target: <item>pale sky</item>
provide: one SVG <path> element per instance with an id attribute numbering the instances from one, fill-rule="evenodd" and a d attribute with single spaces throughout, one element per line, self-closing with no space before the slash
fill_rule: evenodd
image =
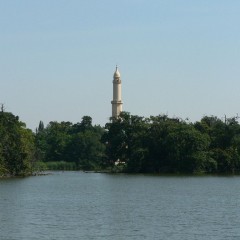
<path id="1" fill-rule="evenodd" d="M 104 125 L 111 115 L 112 81 L 115 65 L 118 64 L 122 79 L 123 109 L 133 114 L 148 117 L 152 115 L 167 114 L 171 117 L 189 118 L 193 122 L 199 120 L 205 115 L 213 115 L 220 118 L 240 115 L 240 0 L 232 0 L 106 0 L 0 0 L 0 103 L 4 103 L 7 111 L 12 112 L 16 115 L 32 129 L 36 128 L 41 119 L 46 125 L 51 121 L 70 121 L 74 123 L 79 122 L 84 115 L 92 116 L 94 124 Z"/>

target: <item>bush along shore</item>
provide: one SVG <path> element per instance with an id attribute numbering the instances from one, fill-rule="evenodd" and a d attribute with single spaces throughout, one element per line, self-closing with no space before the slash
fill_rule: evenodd
<path id="1" fill-rule="evenodd" d="M 112 119 L 103 127 L 92 124 L 92 118 L 88 116 L 82 117 L 81 121 L 76 123 L 52 121 L 45 127 L 41 120 L 35 132 L 26 128 L 25 123 L 21 122 L 18 117 L 11 113 L 3 111 L 3 106 L 0 115 L 0 177 L 25 176 L 37 174 L 47 170 L 77 170 L 103 172 L 152 173 L 163 174 L 240 174 L 240 125 L 235 117 L 222 120 L 214 116 L 204 116 L 201 120 L 194 123 L 177 118 L 170 118 L 166 115 L 152 116 L 147 118 L 134 115 L 123 111 L 118 118 Z"/>

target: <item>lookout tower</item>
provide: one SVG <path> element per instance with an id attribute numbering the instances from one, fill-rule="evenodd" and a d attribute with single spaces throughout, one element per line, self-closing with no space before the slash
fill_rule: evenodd
<path id="1" fill-rule="evenodd" d="M 113 76 L 113 100 L 111 101 L 112 107 L 112 117 L 113 117 L 117 118 L 122 110 L 122 105 L 123 105 L 121 93 L 121 77 L 120 73 L 118 69 L 118 66 L 116 66 L 116 69 Z"/>

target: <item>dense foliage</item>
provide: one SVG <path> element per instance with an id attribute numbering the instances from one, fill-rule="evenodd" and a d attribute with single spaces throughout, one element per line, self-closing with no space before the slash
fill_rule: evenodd
<path id="1" fill-rule="evenodd" d="M 216 117 L 204 117 L 200 121 L 193 124 L 179 119 L 172 119 L 165 116 L 161 116 L 146 118 L 131 115 L 125 112 L 122 112 L 119 119 L 115 119 L 110 123 L 106 123 L 106 130 L 102 139 L 106 146 L 106 153 L 108 157 L 108 162 L 113 166 L 116 161 L 122 163 L 124 171 L 129 172 L 156 173 L 240 173 L 240 126 L 235 118 L 227 119 L 224 122 Z"/>
<path id="2" fill-rule="evenodd" d="M 32 173 L 34 164 L 34 136 L 31 130 L 25 128 L 25 124 L 19 121 L 18 117 L 13 115 L 14 114 L 2 111 L 0 113 L 0 176 L 14 176 L 27 175 Z"/>
<path id="3" fill-rule="evenodd" d="M 75 124 L 68 122 L 51 122 L 45 127 L 41 120 L 35 133 L 25 127 L 24 123 L 20 122 L 18 118 L 11 113 L 0 111 L 0 176 L 12 176 L 27 175 L 42 169 L 59 170 L 105 170 L 138 173 L 232 173 L 240 173 L 240 126 L 236 118 L 222 120 L 213 116 L 205 116 L 200 121 L 193 123 L 178 119 L 170 118 L 164 115 L 152 116 L 148 118 L 132 115 L 123 111 L 118 119 L 113 119 L 105 125 L 105 128 L 92 124 L 92 118 L 85 115 L 80 122 Z"/>
<path id="4" fill-rule="evenodd" d="M 91 117 L 85 115 L 80 123 L 73 124 L 69 122 L 50 122 L 45 129 L 41 121 L 39 125 L 36 132 L 36 143 L 38 159 L 46 163 L 47 167 L 54 169 L 54 165 L 56 169 L 68 170 L 75 170 L 79 169 L 90 170 L 101 168 L 104 166 L 105 152 L 105 148 L 104 144 L 100 142 L 104 129 L 99 126 L 93 126 Z"/>

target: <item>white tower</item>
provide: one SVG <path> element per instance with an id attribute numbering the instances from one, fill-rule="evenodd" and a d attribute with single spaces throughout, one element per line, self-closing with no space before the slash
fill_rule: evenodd
<path id="1" fill-rule="evenodd" d="M 118 68 L 116 65 L 116 69 L 113 76 L 113 100 L 111 101 L 112 107 L 112 117 L 113 117 L 117 118 L 122 110 L 122 105 L 123 105 L 121 93 L 121 86 L 120 71 L 119 73 Z"/>

